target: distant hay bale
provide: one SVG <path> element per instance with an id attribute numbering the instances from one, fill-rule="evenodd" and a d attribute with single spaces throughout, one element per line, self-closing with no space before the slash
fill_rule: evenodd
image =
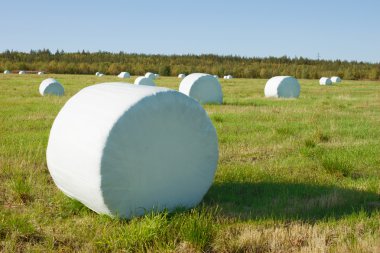
<path id="1" fill-rule="evenodd" d="M 160 77 L 160 75 L 158 74 L 153 74 L 155 75 L 155 79 L 161 78 Z"/>
<path id="2" fill-rule="evenodd" d="M 334 76 L 330 78 L 333 84 L 334 83 L 340 83 L 342 81 L 340 77 L 336 76 Z"/>
<path id="3" fill-rule="evenodd" d="M 98 76 L 99 77 L 103 77 L 105 75 L 103 73 L 99 73 Z"/>
<path id="4" fill-rule="evenodd" d="M 186 77 L 186 75 L 182 73 L 177 76 L 179 77 L 177 78 L 182 79 Z"/>
<path id="5" fill-rule="evenodd" d="M 46 154 L 48 168 L 54 182 L 63 193 L 79 201 L 97 213 L 126 218 L 130 218 L 152 212 L 165 210 L 172 211 L 180 207 L 190 208 L 198 204 L 211 186 L 218 162 L 218 145 L 216 132 L 205 110 L 194 100 L 176 91 L 164 88 L 131 85 L 124 83 L 104 83 L 83 88 L 66 103 L 58 114 L 51 128 Z"/>
<path id="6" fill-rule="evenodd" d="M 42 96 L 49 95 L 53 95 L 60 96 L 64 95 L 64 87 L 56 80 L 52 78 L 49 78 L 42 81 L 39 87 L 39 91 Z"/>
<path id="7" fill-rule="evenodd" d="M 300 94 L 300 85 L 297 79 L 293 77 L 289 76 L 275 76 L 277 77 L 273 77 L 268 80 L 265 86 L 264 92 L 266 97 L 285 98 L 298 98 Z"/>
<path id="8" fill-rule="evenodd" d="M 156 86 L 156 85 L 152 79 L 150 78 L 148 78 L 144 76 L 140 76 L 139 78 L 138 76 L 134 82 L 134 84 L 139 85 L 152 86 Z"/>
<path id="9" fill-rule="evenodd" d="M 218 79 L 219 78 L 218 75 L 213 75 L 214 78 Z"/>
<path id="10" fill-rule="evenodd" d="M 147 72 L 145 75 L 146 78 L 150 78 L 152 80 L 156 79 L 155 78 L 155 74 L 151 72 Z"/>
<path id="11" fill-rule="evenodd" d="M 231 75 L 227 75 L 222 78 L 226 79 L 233 79 L 233 76 Z"/>
<path id="12" fill-rule="evenodd" d="M 214 77 L 212 75 L 200 73 L 194 73 L 185 77 L 181 82 L 179 87 L 179 91 L 195 99 L 201 103 L 206 103 L 204 104 L 210 103 L 221 104 L 223 101 L 223 96 L 221 86 L 218 80 Z"/>
<path id="13" fill-rule="evenodd" d="M 5 71 L 2 73 L 7 74 L 11 74 L 11 71 L 7 70 L 3 70 Z"/>
<path id="14" fill-rule="evenodd" d="M 17 74 L 22 75 L 26 74 L 26 72 L 21 70 L 22 71 L 18 71 L 20 72 Z"/>
<path id="15" fill-rule="evenodd" d="M 117 76 L 120 78 L 130 78 L 130 73 L 128 72 L 122 72 Z"/>
<path id="16" fill-rule="evenodd" d="M 36 74 L 40 75 L 44 75 L 44 72 L 41 71 Z"/>
<path id="17" fill-rule="evenodd" d="M 320 77 L 319 84 L 322 85 L 332 85 L 332 82 L 330 78 L 326 77 L 322 77 L 321 79 Z"/>
<path id="18" fill-rule="evenodd" d="M 99 76 L 100 72 L 96 72 L 95 75 L 98 76 Z"/>

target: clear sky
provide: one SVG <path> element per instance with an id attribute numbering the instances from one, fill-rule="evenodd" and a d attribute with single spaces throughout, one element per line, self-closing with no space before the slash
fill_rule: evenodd
<path id="1" fill-rule="evenodd" d="M 318 52 L 323 59 L 336 59 L 380 62 L 380 0 L 234 0 L 228 1 L 218 0 L 137 0 L 133 1 L 123 0 L 94 1 L 80 0 L 0 0 L 0 52 L 7 49 L 22 51 L 47 48 L 53 51 L 60 49 L 67 51 L 75 51 L 82 50 L 164 54 L 197 54 L 210 53 L 222 55 L 259 56 L 301 56 L 316 59 Z"/>

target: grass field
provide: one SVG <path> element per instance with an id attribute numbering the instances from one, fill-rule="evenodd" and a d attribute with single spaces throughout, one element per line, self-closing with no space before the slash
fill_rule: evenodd
<path id="1" fill-rule="evenodd" d="M 41 97 L 38 92 L 39 83 L 48 76 L 24 75 L 1 75 L 0 80 L 0 251 L 9 252 L 41 251 L 82 252 L 264 252 L 380 252 L 380 82 L 358 81 L 347 81 L 335 86 L 320 86 L 317 80 L 301 80 L 301 95 L 298 100 L 264 99 L 263 91 L 266 80 L 254 79 L 221 80 L 224 94 L 224 105 L 205 105 L 218 133 L 220 158 L 214 183 L 201 204 L 192 210 L 170 214 L 151 214 L 128 221 L 100 216 L 62 194 L 53 183 L 46 166 L 45 152 L 50 129 L 54 118 L 66 101 L 83 87 L 105 81 L 121 81 L 115 77 L 104 77 L 69 75 L 51 75 L 59 80 L 66 88 L 65 97 Z M 162 78 L 156 81 L 158 85 L 177 89 L 180 80 L 176 78 Z"/>

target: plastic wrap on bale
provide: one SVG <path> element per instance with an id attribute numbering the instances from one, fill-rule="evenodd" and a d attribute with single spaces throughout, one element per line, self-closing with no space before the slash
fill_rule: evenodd
<path id="1" fill-rule="evenodd" d="M 198 73 L 194 73 L 185 77 L 181 82 L 179 87 L 179 91 L 195 99 L 203 104 L 222 104 L 223 100 L 223 95 L 220 83 L 214 76 L 208 74 Z"/>
<path id="2" fill-rule="evenodd" d="M 42 96 L 49 95 L 53 95 L 60 96 L 64 95 L 64 87 L 56 80 L 52 78 L 49 78 L 42 81 L 39 87 L 39 91 Z"/>
<path id="3" fill-rule="evenodd" d="M 122 72 L 117 76 L 120 78 L 130 78 L 130 73 L 128 72 Z"/>
<path id="4" fill-rule="evenodd" d="M 153 80 L 153 79 L 142 76 L 135 78 L 134 84 L 139 85 L 152 86 L 156 86 L 156 85 Z"/>
<path id="5" fill-rule="evenodd" d="M 127 218 L 139 216 L 152 211 L 173 210 L 179 207 L 191 208 L 199 203 L 212 184 L 218 160 L 218 145 L 216 131 L 202 106 L 194 100 L 176 91 L 164 88 L 132 85 L 124 83 L 105 83 L 86 87 L 71 98 L 63 107 L 56 118 L 51 129 L 47 150 L 47 162 L 50 173 L 56 185 L 67 195 L 79 201 L 97 213 Z"/>
<path id="6" fill-rule="evenodd" d="M 266 84 L 264 89 L 264 93 L 266 97 L 279 98 L 298 98 L 300 94 L 300 85 L 297 79 L 293 77 L 289 76 L 277 76 L 269 79 Z"/>
<path id="7" fill-rule="evenodd" d="M 151 72 L 147 72 L 145 75 L 146 78 L 149 78 L 153 80 L 156 78 L 155 74 Z"/>
<path id="8" fill-rule="evenodd" d="M 342 81 L 340 77 L 336 76 L 334 76 L 330 78 L 333 84 L 334 83 L 340 83 Z"/>
<path id="9" fill-rule="evenodd" d="M 326 77 L 322 77 L 321 79 L 320 77 L 319 84 L 322 85 L 332 85 L 332 82 L 330 78 Z"/>

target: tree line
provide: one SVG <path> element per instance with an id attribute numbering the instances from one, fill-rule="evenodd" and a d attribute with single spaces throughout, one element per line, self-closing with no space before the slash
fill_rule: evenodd
<path id="1" fill-rule="evenodd" d="M 0 54 L 0 71 L 9 70 L 36 70 L 60 74 L 93 74 L 98 71 L 111 75 L 115 75 L 123 71 L 127 71 L 133 75 L 141 75 L 149 71 L 157 73 L 163 76 L 175 76 L 181 73 L 187 74 L 197 72 L 215 74 L 221 76 L 230 74 L 235 77 L 248 78 L 268 78 L 279 75 L 288 75 L 304 79 L 318 79 L 323 76 L 339 76 L 345 79 L 360 80 L 358 79 L 379 80 L 380 76 L 380 63 L 371 63 L 354 61 L 328 60 L 316 60 L 300 57 L 291 58 L 286 56 L 280 57 L 269 57 L 261 58 L 257 57 L 223 56 L 209 54 L 199 55 L 160 55 L 134 54 L 122 52 L 114 53 L 100 51 L 91 53 L 87 51 L 77 52 L 66 52 L 58 50 L 54 53 L 46 49 L 41 50 L 32 50 L 28 53 L 6 50 Z"/>

